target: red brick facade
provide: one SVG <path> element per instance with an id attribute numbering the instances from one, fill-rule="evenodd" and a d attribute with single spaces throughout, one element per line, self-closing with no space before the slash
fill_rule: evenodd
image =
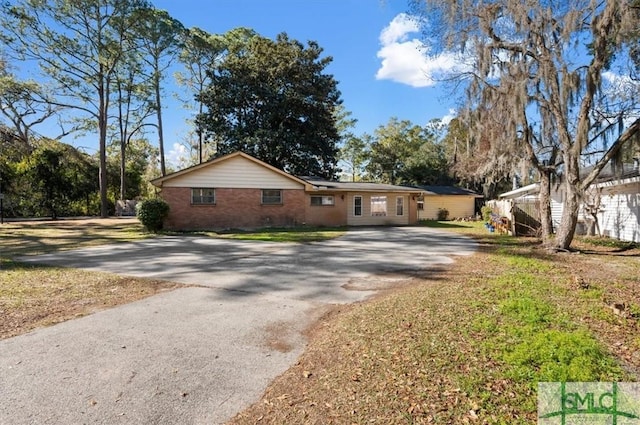
<path id="1" fill-rule="evenodd" d="M 305 221 L 305 207 L 308 200 L 303 190 L 282 190 L 282 205 L 262 205 L 262 191 L 258 189 L 215 188 L 215 205 L 191 205 L 191 189 L 182 187 L 164 187 L 161 192 L 161 196 L 170 206 L 170 212 L 165 224 L 165 229 L 186 230 L 240 228 L 281 227 L 302 225 Z"/>
<path id="2" fill-rule="evenodd" d="M 331 194 L 334 198 L 335 205 L 311 206 L 310 194 L 306 197 L 306 224 L 313 226 L 347 226 L 347 195 L 337 195 Z"/>

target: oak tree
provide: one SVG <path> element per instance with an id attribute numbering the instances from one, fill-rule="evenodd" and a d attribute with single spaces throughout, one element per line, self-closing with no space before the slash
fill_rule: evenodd
<path id="1" fill-rule="evenodd" d="M 596 178 L 607 162 L 618 155 L 622 147 L 634 138 L 640 129 L 640 121 L 632 122 L 626 130 L 618 125 L 637 112 L 637 98 L 623 102 L 611 95 L 615 80 L 609 77 L 617 72 L 626 73 L 624 57 L 628 57 L 628 46 L 625 42 L 640 24 L 636 0 L 567 0 L 563 1 L 503 0 L 414 0 L 413 5 L 429 22 L 428 38 L 439 42 L 434 49 L 454 49 L 466 59 L 468 66 L 462 77 L 468 82 L 467 98 L 470 109 L 482 111 L 483 115 L 470 130 L 478 137 L 482 136 L 484 123 L 501 123 L 502 129 L 490 141 L 492 150 L 512 152 L 525 157 L 531 166 L 540 173 L 542 202 L 548 204 L 549 179 L 560 175 L 564 196 L 562 217 L 554 239 L 547 234 L 545 240 L 552 249 L 567 249 L 572 241 L 577 222 L 580 197 Z M 592 151 L 598 152 L 590 173 L 581 175 L 581 160 Z M 551 226 L 544 226 L 545 234 Z"/>
<path id="2" fill-rule="evenodd" d="M 326 67 L 332 62 L 332 57 L 322 57 L 322 49 L 315 41 L 309 41 L 306 46 L 282 33 L 274 40 L 254 36 L 245 42 L 230 47 L 222 62 L 215 64 L 210 71 L 211 85 L 196 98 L 203 103 L 206 109 L 196 121 L 208 141 L 217 143 L 217 155 L 240 150 L 256 157 L 271 165 L 297 175 L 313 175 L 329 178 L 334 177 L 337 171 L 337 143 L 340 138 L 337 128 L 334 112 L 341 101 L 337 82 L 331 74 L 326 73 Z"/>

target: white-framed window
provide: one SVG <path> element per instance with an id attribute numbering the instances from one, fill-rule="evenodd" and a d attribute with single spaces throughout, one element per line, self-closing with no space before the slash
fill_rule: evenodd
<path id="1" fill-rule="evenodd" d="M 282 198 L 282 190 L 276 189 L 262 189 L 262 205 L 280 205 L 283 203 Z"/>
<path id="2" fill-rule="evenodd" d="M 371 196 L 371 216 L 387 216 L 387 196 Z"/>
<path id="3" fill-rule="evenodd" d="M 396 199 L 396 216 L 403 216 L 404 214 L 404 197 L 402 196 L 398 196 Z"/>
<path id="4" fill-rule="evenodd" d="M 316 195 L 311 195 L 310 198 L 310 205 L 313 206 L 331 206 L 335 205 L 335 197 L 332 195 L 322 195 L 324 196 Z"/>
<path id="5" fill-rule="evenodd" d="M 424 201 L 422 200 L 418 200 L 417 203 L 417 209 L 420 210 L 424 210 Z"/>
<path id="6" fill-rule="evenodd" d="M 216 203 L 215 194 L 215 188 L 191 188 L 191 205 L 213 205 Z"/>
<path id="7" fill-rule="evenodd" d="M 355 195 L 353 199 L 354 203 L 353 204 L 353 215 L 356 216 L 362 216 L 363 214 L 363 200 L 362 196 L 359 195 Z"/>

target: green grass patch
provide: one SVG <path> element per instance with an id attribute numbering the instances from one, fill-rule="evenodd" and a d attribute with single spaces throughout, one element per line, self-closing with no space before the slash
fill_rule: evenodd
<path id="1" fill-rule="evenodd" d="M 595 246 L 614 248 L 620 250 L 629 250 L 633 249 L 640 248 L 640 244 L 633 242 L 627 241 L 623 241 L 613 238 L 601 236 L 594 236 L 590 237 L 577 237 L 578 240 L 584 243 Z"/>
<path id="2" fill-rule="evenodd" d="M 484 234 L 488 233 L 486 228 L 484 226 L 484 222 L 480 221 L 449 221 L 427 220 L 421 220 L 419 223 L 420 226 L 425 227 L 448 230 L 453 232 L 470 234 Z"/>
<path id="3" fill-rule="evenodd" d="M 522 340 L 514 346 L 512 350 L 505 353 L 504 358 L 509 367 L 508 376 L 517 381 L 530 383 L 534 385 L 538 382 L 561 382 L 578 381 L 582 382 L 599 381 L 617 381 L 623 378 L 624 374 L 622 370 L 612 357 L 605 352 L 602 347 L 589 332 L 583 329 L 577 330 L 540 329 L 523 336 Z"/>
<path id="4" fill-rule="evenodd" d="M 533 325 L 542 326 L 550 322 L 553 311 L 553 307 L 547 302 L 524 295 L 522 296 L 512 296 L 504 301 L 500 305 L 500 312 L 507 317 L 515 321 L 520 322 L 525 325 Z"/>
<path id="5" fill-rule="evenodd" d="M 592 333 L 579 323 L 578 317 L 572 318 L 565 303 L 567 294 L 566 289 L 549 278 L 557 272 L 556 263 L 543 255 L 538 258 L 511 246 L 495 248 L 490 260 L 493 275 L 482 282 L 462 302 L 467 305 L 459 306 L 466 312 L 460 316 L 473 317 L 468 326 L 461 322 L 450 330 L 457 334 L 470 336 L 473 340 L 471 350 L 476 352 L 475 356 L 491 366 L 487 368 L 473 368 L 463 374 L 454 375 L 460 386 L 488 414 L 502 419 L 490 423 L 513 423 L 503 414 L 505 404 L 518 404 L 520 413 L 534 418 L 536 406 L 536 390 L 538 382 L 577 381 L 611 381 L 629 379 L 629 375 L 624 373 L 616 359 L 608 352 Z M 493 390 L 487 386 L 496 385 Z"/>
<path id="6" fill-rule="evenodd" d="M 271 228 L 252 231 L 233 230 L 215 233 L 218 237 L 230 239 L 275 242 L 286 242 L 301 243 L 320 242 L 336 238 L 342 236 L 346 233 L 347 229 L 343 227 L 336 228 L 320 227 L 305 227 L 301 228 Z"/>

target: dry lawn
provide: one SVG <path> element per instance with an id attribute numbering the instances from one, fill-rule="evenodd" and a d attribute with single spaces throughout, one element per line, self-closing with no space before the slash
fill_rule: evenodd
<path id="1" fill-rule="evenodd" d="M 24 333 L 39 327 L 53 324 L 100 310 L 140 299 L 162 291 L 173 289 L 179 285 L 168 282 L 118 276 L 113 274 L 90 272 L 74 269 L 29 265 L 14 261 L 15 257 L 45 253 L 109 243 L 119 243 L 147 237 L 136 218 L 114 219 L 38 221 L 7 223 L 0 226 L 0 318 L 0 339 L 6 338 Z"/>
<path id="2" fill-rule="evenodd" d="M 308 348 L 296 365 L 271 384 L 260 401 L 234 418 L 231 424 L 363 424 L 367 423 L 402 424 L 530 424 L 536 422 L 537 381 L 582 380 L 637 380 L 640 369 L 640 337 L 638 332 L 640 313 L 640 249 L 629 249 L 622 252 L 582 243 L 592 253 L 548 255 L 535 240 L 488 235 L 475 229 L 451 228 L 459 232 L 473 232 L 482 244 L 481 251 L 469 258 L 460 258 L 452 268 L 433 271 L 401 283 L 399 287 L 364 303 L 338 307 L 310 330 Z"/>

